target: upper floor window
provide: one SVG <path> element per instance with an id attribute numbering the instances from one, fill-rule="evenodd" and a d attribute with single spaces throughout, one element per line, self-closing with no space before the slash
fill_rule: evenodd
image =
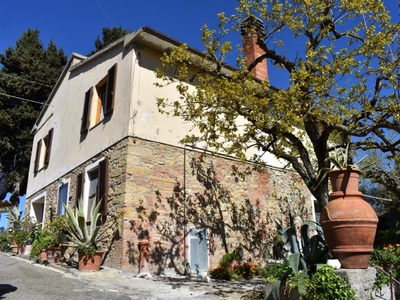
<path id="1" fill-rule="evenodd" d="M 50 160 L 51 147 L 53 135 L 53 127 L 44 138 L 38 141 L 36 151 L 36 155 L 34 172 L 37 172 L 48 165 Z"/>
<path id="2" fill-rule="evenodd" d="M 109 70 L 107 76 L 102 79 L 98 83 L 95 87 L 91 87 L 85 94 L 84 107 L 82 118 L 81 133 L 85 133 L 91 128 L 102 121 L 107 115 L 111 115 L 113 111 L 114 107 L 115 91 L 116 73 L 117 69 L 117 63 L 111 68 Z"/>
<path id="3" fill-rule="evenodd" d="M 83 199 L 83 203 L 87 218 L 90 219 L 89 213 L 92 205 L 95 201 L 96 205 L 101 200 L 100 212 L 103 216 L 107 216 L 108 190 L 108 160 L 109 159 L 105 158 L 92 164 L 85 168 L 85 172 L 78 175 L 77 190 L 77 201 L 81 198 Z"/>

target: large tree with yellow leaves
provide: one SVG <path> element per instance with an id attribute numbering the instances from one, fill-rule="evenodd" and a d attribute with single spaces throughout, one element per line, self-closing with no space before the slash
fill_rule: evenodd
<path id="1" fill-rule="evenodd" d="M 352 142 L 353 155 L 357 149 L 376 149 L 397 158 L 400 143 L 399 66 L 399 25 L 391 20 L 391 15 L 382 0 L 239 0 L 236 14 L 229 17 L 223 13 L 219 13 L 219 25 L 217 30 L 203 26 L 204 55 L 200 55 L 184 44 L 163 55 L 163 69 L 158 71 L 158 77 L 163 79 L 163 84 L 175 84 L 181 96 L 179 99 L 159 99 L 158 104 L 161 111 L 175 115 L 194 124 L 197 134 L 185 137 L 184 144 L 205 140 L 211 148 L 246 160 L 249 148 L 256 148 L 258 153 L 250 158 L 254 161 L 262 163 L 263 152 L 268 152 L 286 161 L 303 179 L 322 207 L 326 205 L 328 198 L 328 184 L 326 179 L 319 185 L 318 169 L 329 167 L 327 159 L 334 146 Z M 239 27 L 245 19 L 249 25 L 262 21 L 264 25 L 264 32 L 258 36 L 257 43 L 262 50 L 262 56 L 247 65 L 245 61 L 238 36 L 256 34 L 256 26 Z M 264 58 L 269 62 L 269 77 L 286 79 L 286 83 L 274 89 L 269 79 L 259 80 L 254 78 L 252 71 Z M 226 66 L 233 54 L 236 58 L 235 69 Z M 187 88 L 187 83 L 195 83 L 195 90 Z"/>

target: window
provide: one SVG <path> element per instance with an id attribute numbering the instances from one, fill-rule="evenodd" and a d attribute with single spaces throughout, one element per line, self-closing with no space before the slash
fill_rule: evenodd
<path id="1" fill-rule="evenodd" d="M 86 133 L 91 128 L 102 121 L 105 117 L 112 114 L 114 107 L 116 74 L 117 68 L 117 64 L 115 64 L 108 72 L 107 76 L 100 81 L 94 88 L 92 86 L 85 94 L 84 105 L 81 128 L 81 133 Z"/>
<path id="2" fill-rule="evenodd" d="M 68 204 L 69 183 L 69 178 L 68 180 L 62 179 L 60 179 L 59 184 L 58 192 L 57 209 L 57 214 L 60 215 L 64 215 L 65 213 L 65 209 L 64 205 L 67 206 Z"/>
<path id="3" fill-rule="evenodd" d="M 34 172 L 38 172 L 41 169 L 49 165 L 50 157 L 51 147 L 53 135 L 53 127 L 44 138 L 38 141 L 36 151 L 36 155 Z"/>
<path id="4" fill-rule="evenodd" d="M 92 205 L 94 201 L 95 202 L 101 201 L 100 212 L 103 216 L 107 216 L 108 189 L 108 159 L 106 158 L 86 167 L 85 172 L 78 175 L 77 182 L 77 201 L 82 198 L 83 199 L 84 209 L 86 213 L 86 217 L 90 219 L 89 213 Z"/>
<path id="5" fill-rule="evenodd" d="M 93 204 L 96 200 L 97 195 L 98 183 L 98 169 L 95 169 L 89 172 L 88 173 L 89 182 L 88 186 L 89 192 L 88 194 L 87 209 L 86 215 L 88 216 L 90 212 L 91 208 Z"/>

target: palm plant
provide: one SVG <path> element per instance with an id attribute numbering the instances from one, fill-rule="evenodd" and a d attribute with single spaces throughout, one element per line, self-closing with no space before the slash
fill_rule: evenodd
<path id="1" fill-rule="evenodd" d="M 78 207 L 74 210 L 64 205 L 68 217 L 70 221 L 67 225 L 67 231 L 66 238 L 77 246 L 79 251 L 81 251 L 88 255 L 93 255 L 98 249 L 98 244 L 110 236 L 107 233 L 110 228 L 116 228 L 117 223 L 115 220 L 111 222 L 106 226 L 103 227 L 98 225 L 98 221 L 101 216 L 99 212 L 101 201 L 93 203 L 89 212 L 90 220 L 87 220 L 85 215 L 83 202 L 81 198 L 78 202 Z"/>

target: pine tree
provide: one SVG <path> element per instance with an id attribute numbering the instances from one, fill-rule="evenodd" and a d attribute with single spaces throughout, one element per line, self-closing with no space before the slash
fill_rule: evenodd
<path id="1" fill-rule="evenodd" d="M 62 49 L 57 47 L 51 39 L 46 50 L 39 37 L 39 29 L 28 29 L 16 42 L 15 47 L 6 49 L 4 54 L 0 54 L 0 62 L 2 66 L 0 71 L 0 153 L 2 162 L 9 177 L 10 188 L 13 184 L 19 185 L 19 191 L 21 195 L 25 194 L 32 146 L 33 137 L 30 133 L 37 118 L 42 108 L 68 59 Z"/>
<path id="2" fill-rule="evenodd" d="M 97 39 L 95 41 L 95 50 L 91 51 L 88 55 L 89 56 L 93 55 L 118 39 L 131 32 L 129 29 L 124 29 L 123 30 L 121 26 L 119 27 L 115 27 L 111 28 L 105 27 L 102 30 L 102 36 L 103 34 L 102 41 L 98 35 Z"/>

